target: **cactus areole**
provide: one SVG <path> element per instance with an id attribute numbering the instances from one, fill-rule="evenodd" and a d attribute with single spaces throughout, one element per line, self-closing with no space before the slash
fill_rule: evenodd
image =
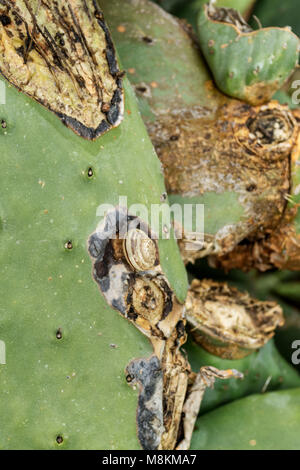
<path id="1" fill-rule="evenodd" d="M 57 115 L 65 125 L 72 129 L 75 133 L 89 140 L 95 139 L 111 128 L 119 125 L 123 116 L 123 98 L 122 75 L 118 66 L 112 41 L 101 12 L 95 0 L 88 2 L 77 0 L 64 1 L 60 0 L 51 1 L 29 0 L 20 1 L 12 0 L 2 0 L 0 6 L 0 72 L 7 80 L 20 90 L 36 100 Z"/>

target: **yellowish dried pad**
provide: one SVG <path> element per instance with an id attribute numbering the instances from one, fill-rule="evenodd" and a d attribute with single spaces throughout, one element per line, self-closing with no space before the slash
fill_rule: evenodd
<path id="1" fill-rule="evenodd" d="M 84 138 L 94 139 L 121 122 L 123 115 L 123 94 L 119 68 L 116 61 L 114 48 L 102 14 L 95 0 L 2 0 L 0 6 L 0 71 L 5 78 L 20 90 L 39 102 L 57 115 L 65 125 Z"/>
<path id="2" fill-rule="evenodd" d="M 224 358 L 235 359 L 241 358 L 261 347 L 273 336 L 276 327 L 283 325 L 283 315 L 281 307 L 274 302 L 266 301 L 262 302 L 250 297 L 248 293 L 239 291 L 235 288 L 229 286 L 225 283 L 220 283 L 208 280 L 193 280 L 186 303 L 186 315 L 195 340 L 211 353 Z"/>

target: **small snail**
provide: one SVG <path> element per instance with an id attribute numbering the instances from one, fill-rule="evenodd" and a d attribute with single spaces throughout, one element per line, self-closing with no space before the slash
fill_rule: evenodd
<path id="1" fill-rule="evenodd" d="M 128 231 L 123 242 L 123 248 L 126 259 L 130 266 L 137 271 L 146 271 L 153 268 L 155 265 L 157 257 L 157 252 L 156 243 L 150 238 L 142 230 L 136 229 L 132 229 Z"/>

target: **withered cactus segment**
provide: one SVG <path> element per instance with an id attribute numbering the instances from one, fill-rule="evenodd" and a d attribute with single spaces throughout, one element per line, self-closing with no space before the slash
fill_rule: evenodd
<path id="1" fill-rule="evenodd" d="M 300 237 L 299 230 L 295 224 L 295 219 L 298 209 L 296 206 L 294 209 L 289 209 L 279 225 L 273 230 L 267 230 L 264 234 L 262 238 L 253 240 L 249 239 L 246 243 L 239 245 L 230 253 L 223 256 L 213 256 L 209 257 L 209 263 L 212 267 L 225 269 L 226 273 L 232 269 L 240 269 L 244 271 L 248 271 L 254 269 L 264 272 L 275 268 L 296 271 L 300 271 Z"/>
<path id="2" fill-rule="evenodd" d="M 90 140 L 95 139 L 110 129 L 119 125 L 123 118 L 123 90 L 121 74 L 117 61 L 113 44 L 101 10 L 95 0 L 86 3 L 79 0 L 63 2 L 28 0 L 21 1 L 11 0 L 2 0 L 0 6 L 0 16 L 5 19 L 0 24 L 0 44 L 1 74 L 18 89 L 37 101 L 56 114 L 62 122 L 80 136 Z"/>
<path id="3" fill-rule="evenodd" d="M 263 302 L 250 297 L 248 293 L 239 291 L 235 288 L 229 286 L 225 283 L 220 283 L 209 280 L 193 280 L 188 295 L 186 303 L 186 316 L 190 327 L 190 331 L 196 342 L 202 346 L 211 353 L 223 358 L 232 359 L 242 358 L 263 346 L 267 341 L 273 337 L 276 327 L 283 325 L 284 320 L 281 307 L 274 302 L 267 301 Z"/>
<path id="4" fill-rule="evenodd" d="M 231 8 L 217 8 L 212 1 L 200 8 L 198 23 L 198 33 L 201 47 L 218 87 L 225 93 L 233 97 L 238 98 L 253 105 L 258 105 L 268 102 L 276 91 L 280 89 L 286 80 L 290 76 L 297 64 L 299 52 L 299 38 L 288 28 L 263 28 L 254 30 L 245 22 L 240 13 Z"/>
<path id="5" fill-rule="evenodd" d="M 300 203 L 300 134 L 300 110 L 295 108 L 292 112 L 298 126 L 298 132 L 295 144 L 290 159 L 291 171 L 291 180 L 289 193 L 285 194 L 287 202 L 286 209 L 282 218 L 276 227 L 271 229 L 267 229 L 261 236 L 253 238 L 249 237 L 246 243 L 238 245 L 231 253 L 219 256 L 211 256 L 209 259 L 211 266 L 222 268 L 228 271 L 231 269 L 240 269 L 247 271 L 254 268 L 263 272 L 272 269 L 292 270 L 296 271 L 300 270 L 300 225 L 299 221 L 300 215 L 299 207 Z"/>
<path id="6" fill-rule="evenodd" d="M 188 384 L 191 371 L 190 365 L 185 355 L 180 351 L 180 347 L 186 342 L 187 336 L 185 330 L 186 321 L 182 318 L 176 325 L 171 336 L 166 341 L 161 361 L 163 372 L 164 370 L 164 389 L 163 393 L 164 403 L 164 421 L 165 431 L 162 436 L 159 449 L 164 450 L 174 450 L 178 441 L 183 414 L 183 407 L 188 395 Z"/>
<path id="7" fill-rule="evenodd" d="M 135 89 L 140 105 L 140 110 L 155 148 L 163 166 L 170 204 L 204 204 L 204 242 L 202 233 L 197 236 L 186 232 L 180 246 L 183 258 L 187 262 L 212 254 L 220 256 L 230 252 L 240 243 L 247 239 L 260 240 L 267 233 L 272 232 L 281 222 L 287 207 L 286 196 L 291 192 L 290 158 L 298 132 L 295 121 L 288 108 L 275 102 L 255 107 L 222 94 L 215 86 L 200 52 L 196 39 L 186 26 L 151 2 L 144 0 L 103 0 L 101 4 L 120 54 L 122 62 Z"/>
<path id="8" fill-rule="evenodd" d="M 273 101 L 266 105 L 255 107 L 233 101 L 220 107 L 213 122 L 204 118 L 190 119 L 180 139 L 175 142 L 160 139 L 159 123 L 153 139 L 164 168 L 167 188 L 171 194 L 171 201 L 179 202 L 178 193 L 182 196 L 186 203 L 190 201 L 205 204 L 204 208 L 206 216 L 204 230 L 204 244 L 195 244 L 195 249 L 191 250 L 191 243 L 188 232 L 179 241 L 181 252 L 186 263 L 207 255 L 230 253 L 243 239 L 251 237 L 258 238 L 269 230 L 273 231 L 280 223 L 287 206 L 286 197 L 291 188 L 290 165 L 290 156 L 294 148 L 298 133 L 298 128 L 293 116 L 286 106 L 282 106 Z M 222 225 L 215 233 L 208 233 L 213 215 L 205 203 L 209 195 L 214 193 L 225 196 L 229 193 L 236 195 L 236 211 L 240 205 L 242 212 L 235 223 Z M 172 131 L 179 128 L 179 121 L 174 121 Z M 230 211 L 230 201 L 224 209 Z"/>
<path id="9" fill-rule="evenodd" d="M 188 393 L 188 395 L 183 407 L 183 429 L 184 437 L 177 446 L 175 450 L 189 450 L 194 429 L 195 424 L 197 419 L 205 391 L 208 388 L 213 388 L 216 378 L 223 380 L 233 378 L 243 379 L 243 374 L 234 369 L 222 370 L 218 370 L 217 368 L 210 366 L 205 366 L 200 368 L 199 373 L 193 375 Z M 191 379 L 192 373 L 190 377 Z"/>

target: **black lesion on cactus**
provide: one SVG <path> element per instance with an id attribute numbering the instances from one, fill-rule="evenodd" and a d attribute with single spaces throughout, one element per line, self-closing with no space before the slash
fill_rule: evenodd
<path id="1" fill-rule="evenodd" d="M 163 416 L 163 373 L 159 359 L 155 356 L 152 356 L 148 359 L 136 359 L 130 362 L 126 369 L 126 381 L 131 385 L 138 384 L 140 391 L 138 402 L 137 416 L 138 436 L 141 445 L 144 450 L 153 450 L 157 449 L 160 443 L 161 437 L 164 431 Z"/>
<path id="2" fill-rule="evenodd" d="M 123 316 L 132 322 L 149 337 L 155 336 L 165 340 L 165 333 L 160 327 L 161 323 L 166 319 L 172 311 L 174 306 L 174 294 L 161 270 L 155 234 L 151 232 L 149 226 L 138 217 L 128 213 L 126 208 L 118 207 L 107 213 L 104 219 L 98 227 L 96 232 L 91 235 L 88 241 L 88 249 L 93 261 L 93 276 L 107 302 Z M 151 239 L 156 247 L 157 255 L 153 259 L 153 264 L 151 268 L 138 270 L 131 264 L 126 251 L 125 239 L 131 230 L 144 233 L 145 237 Z M 137 242 L 135 249 L 138 256 L 140 247 Z"/>
<path id="3" fill-rule="evenodd" d="M 2 15 L 0 15 L 0 20 L 1 24 L 5 27 L 11 24 L 11 20 L 10 17 L 4 14 Z"/>

